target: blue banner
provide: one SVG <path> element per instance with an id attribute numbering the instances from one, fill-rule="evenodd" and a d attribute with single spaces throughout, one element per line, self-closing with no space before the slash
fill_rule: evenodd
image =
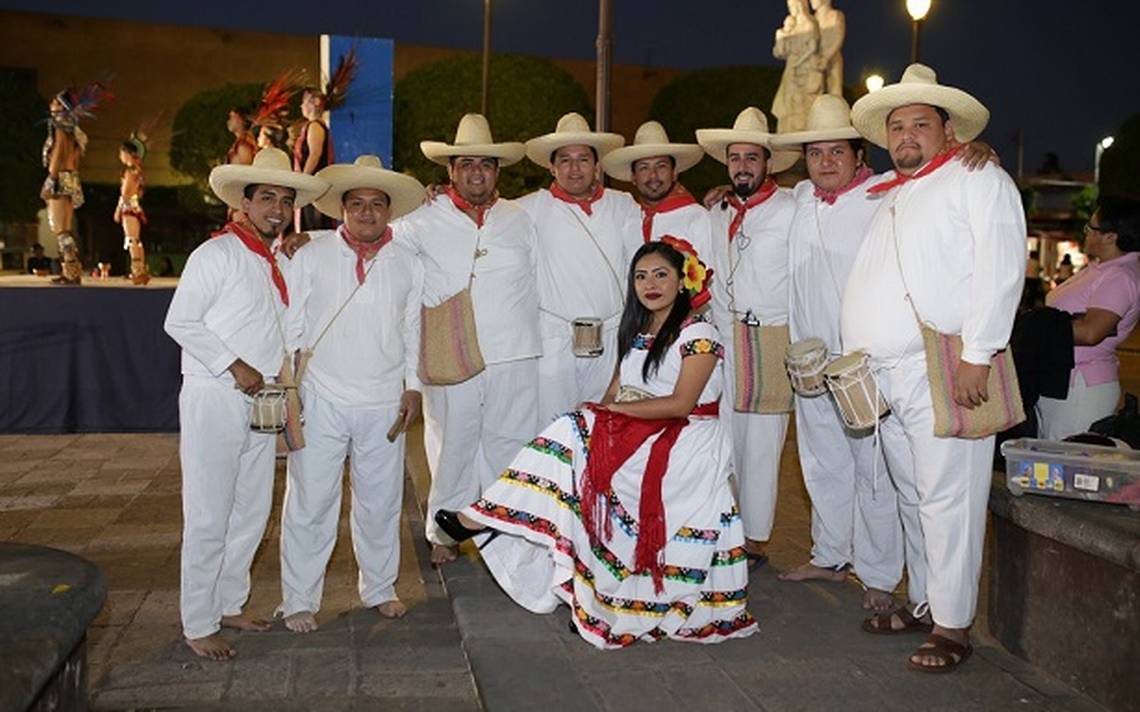
<path id="1" fill-rule="evenodd" d="M 324 35 L 321 39 L 321 64 L 324 75 L 329 76 L 348 52 L 355 49 L 358 65 L 357 73 L 348 88 L 346 102 L 330 113 L 329 122 L 335 161 L 341 163 L 350 163 L 360 154 L 373 154 L 379 156 L 386 167 L 391 167 L 393 146 L 393 92 L 394 40 L 387 39 Z"/>

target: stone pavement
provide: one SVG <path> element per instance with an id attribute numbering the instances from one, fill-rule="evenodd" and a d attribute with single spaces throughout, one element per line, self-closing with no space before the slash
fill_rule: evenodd
<path id="1" fill-rule="evenodd" d="M 958 673 L 947 676 L 920 675 L 905 670 L 905 658 L 920 638 L 879 638 L 860 632 L 859 588 L 849 584 L 785 584 L 774 575 L 806 560 L 810 544 L 808 507 L 792 446 L 785 449 L 771 565 L 753 574 L 750 606 L 762 629 L 750 639 L 709 646 L 670 642 L 640 643 L 623 651 L 597 652 L 567 630 L 568 612 L 536 617 L 511 603 L 472 556 L 462 559 L 439 574 L 427 566 L 421 514 L 427 478 L 421 449 L 410 452 L 404 511 L 402 572 L 397 591 L 411 611 L 402 621 L 386 621 L 359 606 L 345 508 L 328 578 L 319 632 L 307 635 L 289 634 L 279 622 L 271 633 L 234 635 L 239 655 L 233 663 L 211 663 L 193 657 L 180 642 L 178 618 L 178 551 L 181 514 L 176 435 L 0 436 L 0 539 L 59 547 L 94 560 L 108 577 L 108 603 L 89 634 L 92 702 L 96 710 L 183 708 L 217 710 L 530 710 L 794 710 L 928 709 L 939 710 L 1100 710 L 1096 704 L 976 635 L 975 657 Z M 268 616 L 279 599 L 278 537 L 283 468 L 279 466 L 273 518 L 253 568 L 253 593 L 247 611 Z"/>

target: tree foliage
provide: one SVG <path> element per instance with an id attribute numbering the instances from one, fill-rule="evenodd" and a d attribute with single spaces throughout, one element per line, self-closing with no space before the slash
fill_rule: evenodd
<path id="1" fill-rule="evenodd" d="M 1137 169 L 1140 164 L 1140 114 L 1135 114 L 1126 120 L 1114 136 L 1115 142 L 1101 155 L 1099 188 L 1102 195 L 1135 199 L 1140 200 L 1140 173 Z"/>
<path id="2" fill-rule="evenodd" d="M 43 168 L 41 150 L 47 131 L 44 120 L 47 116 L 47 105 L 37 92 L 34 72 L 15 69 L 2 69 L 0 73 L 0 103 L 5 109 L 0 115 L 0 132 L 5 138 L 5 149 L 0 152 L 0 222 L 35 222 L 37 210 L 44 206 L 38 194 L 47 171 Z"/>
<path id="3" fill-rule="evenodd" d="M 224 162 L 226 154 L 233 141 L 233 136 L 226 128 L 227 118 L 231 107 L 250 107 L 259 100 L 264 86 L 260 83 L 238 84 L 229 83 L 221 87 L 205 90 L 194 95 L 180 107 L 174 119 L 170 155 L 171 167 L 194 181 L 202 195 L 209 194 L 208 175 L 212 168 Z"/>
<path id="4" fill-rule="evenodd" d="M 419 148 L 422 140 L 441 140 L 452 144 L 459 120 L 466 113 L 479 111 L 481 86 L 481 57 L 463 55 L 426 64 L 410 72 L 396 84 L 394 107 L 394 164 L 396 169 L 410 173 L 426 184 L 447 182 L 446 170 L 425 158 Z M 548 60 L 516 55 L 497 55 L 491 60 L 489 120 L 495 142 L 523 141 L 552 131 L 559 118 L 567 112 L 577 111 L 590 120 L 592 115 L 587 94 L 571 75 Z M 548 184 L 550 172 L 525 160 L 503 170 L 499 179 L 499 191 L 506 197 L 516 197 Z"/>

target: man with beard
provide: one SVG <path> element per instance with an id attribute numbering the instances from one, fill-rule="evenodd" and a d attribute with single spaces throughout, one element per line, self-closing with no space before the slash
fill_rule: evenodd
<path id="1" fill-rule="evenodd" d="M 281 367 L 287 352 L 282 324 L 289 301 L 288 288 L 269 246 L 288 225 L 295 207 L 305 205 L 323 194 L 327 186 L 321 179 L 291 171 L 288 155 L 278 149 L 266 149 L 258 153 L 251 165 L 222 165 L 211 171 L 210 186 L 218 197 L 242 216 L 190 254 L 165 320 L 165 331 L 181 346 L 183 383 L 179 398 L 183 512 L 183 538 L 181 554 L 181 613 L 184 638 L 195 654 L 217 660 L 230 659 L 236 651 L 219 633 L 221 626 L 250 632 L 268 630 L 268 624 L 241 614 L 250 591 L 249 568 L 262 537 L 271 507 L 276 435 L 251 431 L 251 399 Z"/>
<path id="2" fill-rule="evenodd" d="M 760 371 L 759 353 L 744 348 L 745 328 L 761 327 L 761 334 L 775 333 L 762 327 L 778 327 L 786 335 L 788 317 L 787 280 L 788 232 L 796 204 L 788 191 L 780 189 L 771 175 L 793 166 L 798 156 L 792 151 L 773 151 L 765 114 L 753 106 L 740 112 L 732 129 L 703 129 L 696 132 L 698 142 L 707 154 L 726 165 L 732 186 L 719 205 L 712 208 L 712 263 L 716 273 L 712 285 L 714 319 L 723 339 L 734 346 L 726 350 L 726 402 L 735 404 L 728 414 L 734 457 L 734 469 L 750 564 L 759 566 L 766 562 L 766 543 L 770 537 L 774 518 L 780 457 L 787 432 L 789 403 L 772 407 L 742 406 L 740 396 L 750 376 Z"/>
<path id="3" fill-rule="evenodd" d="M 922 672 L 946 672 L 956 668 L 972 654 L 968 632 L 976 611 L 995 436 L 972 438 L 935 435 L 934 396 L 918 320 L 944 334 L 961 335 L 961 357 L 948 364 L 952 403 L 969 410 L 1003 394 L 989 391 L 990 359 L 1007 345 L 1023 284 L 1026 259 L 1025 219 L 1018 189 L 1006 173 L 988 164 L 970 173 L 954 156 L 985 127 L 990 113 L 977 99 L 958 89 L 939 84 L 933 69 L 915 63 L 906 69 L 900 82 L 861 98 L 852 108 L 851 121 L 863 137 L 888 149 L 896 170 L 870 190 L 880 203 L 856 258 L 844 292 L 841 326 L 844 349 L 866 351 L 890 411 L 879 428 L 889 469 L 898 491 L 912 599 L 925 602 L 909 616 L 934 627 L 930 637 L 909 658 L 908 667 Z"/>
<path id="4" fill-rule="evenodd" d="M 616 358 L 616 333 L 624 302 L 624 277 L 630 257 L 641 243 L 636 232 L 626 230 L 638 207 L 627 193 L 605 188 L 601 182 L 599 159 L 625 143 L 619 134 L 593 132 L 580 114 L 570 113 L 560 119 L 554 132 L 527 141 L 527 155 L 531 161 L 550 170 L 554 180 L 550 188 L 536 191 L 516 201 L 535 223 L 538 239 L 538 284 L 542 354 L 539 363 L 538 415 L 540 427 L 585 401 L 600 401 L 613 375 Z M 602 353 L 589 349 L 595 340 Z M 575 333 L 579 343 L 575 349 Z"/>
<path id="5" fill-rule="evenodd" d="M 679 174 L 697 164 L 703 156 L 700 145 L 672 143 L 662 125 L 654 120 L 639 126 L 632 145 L 614 150 L 602 159 L 603 170 L 614 179 L 634 183 L 641 206 L 640 234 L 643 242 L 658 240 L 666 234 L 688 240 L 696 250 L 700 259 L 707 263 L 712 244 L 711 229 L 707 212 L 678 181 Z M 631 225 L 629 229 L 636 231 L 636 227 Z"/>

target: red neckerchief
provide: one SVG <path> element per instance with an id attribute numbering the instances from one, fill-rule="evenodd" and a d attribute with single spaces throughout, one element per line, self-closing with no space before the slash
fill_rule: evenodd
<path id="1" fill-rule="evenodd" d="M 272 281 L 277 290 L 284 305 L 289 306 L 289 297 L 286 283 L 273 253 L 258 236 L 246 226 L 230 221 L 220 231 L 213 233 L 212 237 L 218 237 L 228 233 L 236 235 L 246 248 L 265 259 L 270 267 L 270 273 Z"/>
<path id="2" fill-rule="evenodd" d="M 339 231 L 345 243 L 356 255 L 356 261 L 355 270 L 358 284 L 363 284 L 366 277 L 365 262 L 375 257 L 382 248 L 394 238 L 391 226 L 387 227 L 384 233 L 376 240 L 372 242 L 363 242 L 351 235 L 346 226 L 342 225 Z"/>
<path id="3" fill-rule="evenodd" d="M 641 204 L 642 214 L 642 229 L 644 242 L 650 242 L 652 235 L 652 228 L 655 215 L 672 211 L 690 205 L 698 204 L 689 192 L 680 183 L 675 183 L 672 189 L 655 205 Z"/>
<path id="4" fill-rule="evenodd" d="M 484 224 L 485 213 L 497 202 L 498 197 L 497 193 L 493 196 L 491 200 L 481 205 L 476 206 L 470 203 L 455 191 L 452 186 L 447 186 L 446 193 L 457 209 L 465 213 L 474 212 L 476 216 L 472 217 L 478 228 L 482 228 Z"/>
<path id="5" fill-rule="evenodd" d="M 896 187 L 928 175 L 952 159 L 964 148 L 964 144 L 957 144 L 940 153 L 918 171 L 909 176 L 900 174 L 896 170 L 896 177 L 889 181 L 882 182 L 868 189 L 868 194 L 877 195 L 888 191 Z"/>
<path id="6" fill-rule="evenodd" d="M 743 202 L 733 193 L 726 194 L 724 202 L 736 209 L 736 213 L 730 223 L 728 230 L 728 240 L 731 242 L 741 225 L 748 210 L 763 203 L 776 193 L 778 186 L 774 179 L 769 176 L 764 180 L 755 193 Z"/>
<path id="7" fill-rule="evenodd" d="M 600 183 L 596 184 L 595 190 L 591 196 L 585 199 L 579 199 L 572 196 L 567 192 L 556 182 L 551 185 L 550 190 L 551 194 L 556 198 L 565 202 L 576 205 L 582 209 L 588 216 L 592 215 L 592 204 L 596 202 L 602 198 L 604 194 L 604 186 Z"/>
<path id="8" fill-rule="evenodd" d="M 852 190 L 860 185 L 874 175 L 874 171 L 869 167 L 865 165 L 860 165 L 857 169 L 851 181 L 846 185 L 836 190 L 825 190 L 817 186 L 814 188 L 814 196 L 818 199 L 829 205 L 834 205 L 838 197 Z"/>

